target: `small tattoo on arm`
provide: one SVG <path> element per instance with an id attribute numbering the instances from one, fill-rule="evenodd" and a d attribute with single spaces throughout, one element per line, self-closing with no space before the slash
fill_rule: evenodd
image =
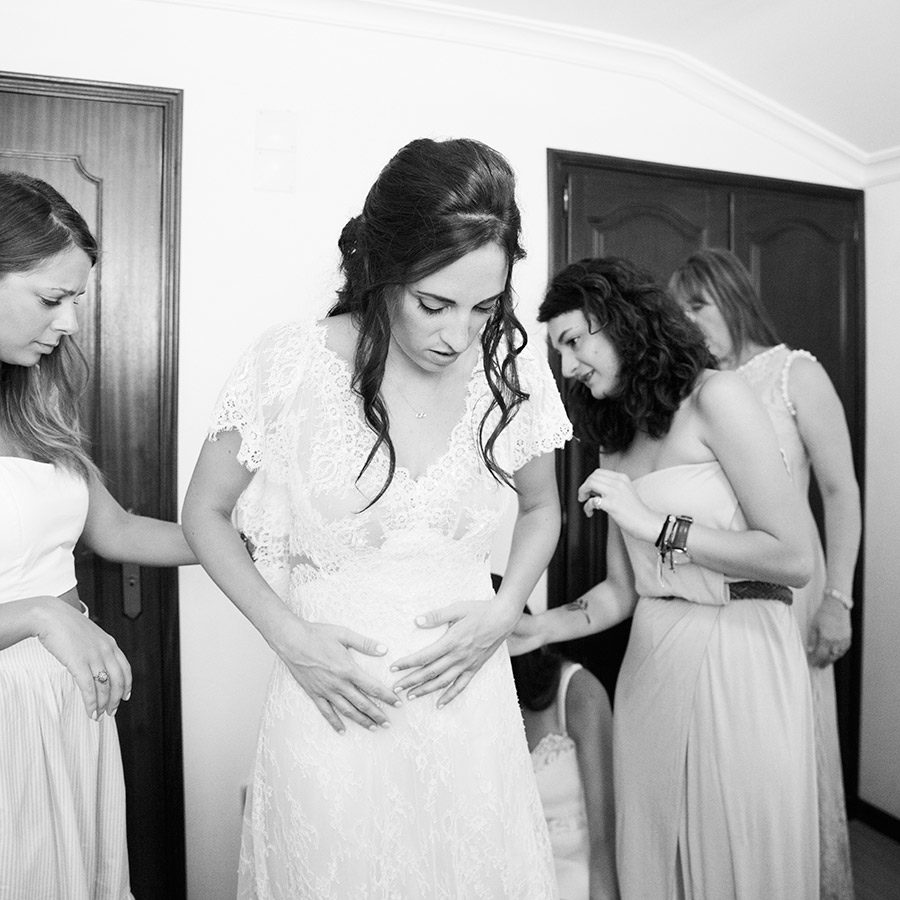
<path id="1" fill-rule="evenodd" d="M 575 600 L 566 605 L 566 609 L 575 612 L 581 612 L 584 614 L 588 624 L 591 624 L 591 620 L 588 611 L 588 605 L 586 600 L 582 597 Z"/>

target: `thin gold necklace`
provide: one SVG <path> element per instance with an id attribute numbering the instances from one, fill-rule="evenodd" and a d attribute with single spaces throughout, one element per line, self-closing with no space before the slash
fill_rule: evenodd
<path id="1" fill-rule="evenodd" d="M 415 407 L 407 397 L 404 392 L 401 391 L 398 384 L 393 384 L 394 389 L 397 393 L 410 409 L 413 413 L 416 419 L 423 419 L 427 417 L 428 413 L 420 410 Z"/>

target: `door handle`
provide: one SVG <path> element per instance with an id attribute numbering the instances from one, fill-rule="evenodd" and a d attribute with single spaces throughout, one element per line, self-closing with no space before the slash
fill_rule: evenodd
<path id="1" fill-rule="evenodd" d="M 122 583 L 123 603 L 122 610 L 125 616 L 133 620 L 139 617 L 142 611 L 140 566 L 133 563 L 122 564 Z"/>

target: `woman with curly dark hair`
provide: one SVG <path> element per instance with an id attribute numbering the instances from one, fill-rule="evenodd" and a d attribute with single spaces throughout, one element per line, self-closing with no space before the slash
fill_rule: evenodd
<path id="1" fill-rule="evenodd" d="M 185 501 L 186 534 L 206 569 L 277 653 L 262 724 L 243 832 L 239 897 L 550 898 L 556 896 L 551 856 L 504 643 L 557 542 L 560 518 L 552 452 L 572 433 L 546 361 L 525 348 L 525 333 L 512 311 L 511 268 L 522 255 L 512 169 L 500 154 L 475 140 L 415 141 L 400 150 L 382 171 L 358 215 L 345 226 L 339 243 L 345 280 L 330 314 L 318 323 L 280 326 L 263 337 L 239 362 L 221 397 Z M 506 579 L 494 594 L 488 562 L 493 537 L 510 495 L 505 485 L 514 485 L 520 503 Z M 252 550 L 254 569 L 239 530 Z"/>
<path id="2" fill-rule="evenodd" d="M 812 552 L 798 502 L 767 415 L 740 375 L 715 371 L 702 334 L 663 290 L 626 260 L 605 257 L 573 263 L 553 278 L 539 314 L 560 357 L 563 376 L 570 381 L 569 408 L 577 433 L 600 449 L 601 463 L 578 492 L 587 516 L 599 510 L 608 514 L 607 578 L 568 606 L 519 620 L 514 653 L 603 630 L 633 615 L 632 630 L 614 701 L 614 757 L 618 875 L 623 898 L 818 897 L 818 874 L 815 777 L 811 699 L 802 643 L 792 612 L 790 586 L 803 586 L 811 572 Z"/>

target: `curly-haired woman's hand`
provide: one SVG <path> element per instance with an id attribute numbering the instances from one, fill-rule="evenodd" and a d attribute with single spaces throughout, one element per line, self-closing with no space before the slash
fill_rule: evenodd
<path id="1" fill-rule="evenodd" d="M 630 478 L 621 472 L 608 469 L 597 468 L 581 485 L 578 492 L 578 500 L 582 503 L 585 514 L 590 518 L 597 509 L 606 512 L 616 523 L 621 530 L 638 539 L 652 542 L 656 540 L 661 521 L 661 516 L 645 505 L 638 495 Z"/>

